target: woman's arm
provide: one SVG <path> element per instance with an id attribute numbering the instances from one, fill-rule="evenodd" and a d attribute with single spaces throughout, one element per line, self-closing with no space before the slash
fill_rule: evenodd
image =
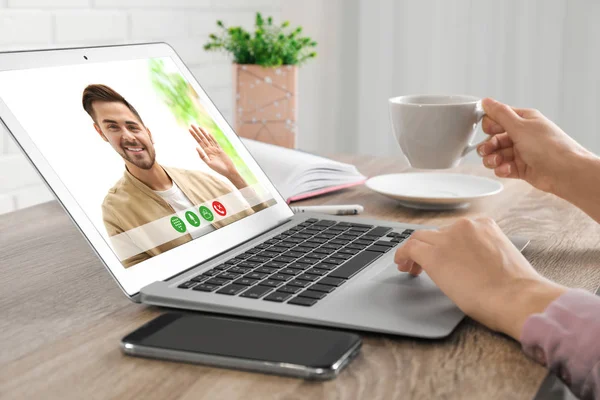
<path id="1" fill-rule="evenodd" d="M 541 313 L 531 315 L 525 322 L 520 339 L 525 353 L 555 373 L 579 398 L 586 399 L 600 398 L 600 297 L 578 289 L 568 291 L 554 301 Z"/>
<path id="2" fill-rule="evenodd" d="M 543 278 L 537 272 L 490 218 L 474 219 L 463 219 L 452 225 L 435 230 L 416 231 L 396 252 L 395 259 L 399 270 L 417 275 L 424 269 L 436 284 L 463 312 L 491 329 L 508 335 L 522 341 L 525 351 L 544 362 L 548 367 L 567 377 L 566 382 L 579 395 L 600 399 L 600 299 L 582 291 L 572 290 Z"/>
<path id="3" fill-rule="evenodd" d="M 570 137 L 559 127 L 537 110 L 514 108 L 491 99 L 484 99 L 482 103 L 486 113 L 482 124 L 484 132 L 490 135 L 490 139 L 478 146 L 478 152 L 483 158 L 483 165 L 494 170 L 497 176 L 522 179 L 539 189 L 557 195 L 580 208 L 598 222 L 600 222 L 600 158 L 587 150 Z"/>
<path id="4" fill-rule="evenodd" d="M 573 156 L 569 163 L 569 178 L 557 185 L 554 194 L 568 201 L 579 208 L 600 224 L 600 158 L 592 154 L 581 155 Z"/>
<path id="5" fill-rule="evenodd" d="M 488 219 L 469 220 L 465 219 L 450 226 L 430 231 L 418 231 L 395 253 L 398 270 L 416 275 L 425 270 L 438 287 L 468 315 L 491 329 L 504 333 L 522 342 L 525 352 L 559 374 L 576 394 L 584 398 L 600 398 L 600 298 L 580 290 L 570 290 L 541 277 L 501 231 L 494 222 Z M 559 196 L 580 208 L 600 223 L 600 159 L 582 147 L 537 110 L 513 108 L 490 99 L 484 99 L 483 104 L 486 114 L 482 127 L 491 138 L 477 148 L 487 168 L 494 169 L 497 176 L 522 179 L 539 189 Z"/>

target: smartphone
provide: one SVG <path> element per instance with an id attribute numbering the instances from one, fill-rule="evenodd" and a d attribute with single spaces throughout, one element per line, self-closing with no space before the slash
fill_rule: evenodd
<path id="1" fill-rule="evenodd" d="M 207 314 L 169 312 L 154 319 L 123 338 L 121 342 L 121 350 L 128 355 L 202 364 L 211 366 L 298 377 L 306 379 L 331 379 L 337 376 L 359 352 L 362 344 L 361 338 L 355 333 L 283 323 Z"/>

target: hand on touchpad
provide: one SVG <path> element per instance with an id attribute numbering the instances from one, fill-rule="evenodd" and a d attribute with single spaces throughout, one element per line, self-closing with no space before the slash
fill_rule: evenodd
<path id="1" fill-rule="evenodd" d="M 422 272 L 419 276 L 414 276 L 407 273 L 398 271 L 396 264 L 392 263 L 384 268 L 376 275 L 372 279 L 372 280 L 383 283 L 397 285 L 402 285 L 414 287 L 422 287 L 431 288 L 436 286 L 426 273 Z"/>

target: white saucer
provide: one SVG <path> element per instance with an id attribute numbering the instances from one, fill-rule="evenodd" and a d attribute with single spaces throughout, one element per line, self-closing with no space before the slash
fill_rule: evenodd
<path id="1" fill-rule="evenodd" d="M 383 195 L 398 200 L 400 204 L 410 208 L 429 210 L 448 210 L 468 207 L 471 201 L 496 194 L 502 191 L 503 185 L 498 181 L 487 178 L 469 175 L 453 173 L 417 172 L 415 173 L 406 173 L 382 175 L 373 177 L 367 180 L 366 186 Z"/>

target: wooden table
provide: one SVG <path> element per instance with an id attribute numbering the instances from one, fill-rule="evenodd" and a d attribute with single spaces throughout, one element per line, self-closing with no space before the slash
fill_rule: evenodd
<path id="1" fill-rule="evenodd" d="M 532 399 L 547 371 L 524 356 L 518 343 L 486 329 L 467 318 L 447 339 L 434 341 L 366 334 L 362 353 L 336 380 L 325 382 L 307 382 L 296 379 L 127 357 L 121 354 L 118 343 L 121 337 L 161 313 L 161 309 L 132 303 L 125 297 L 57 203 L 47 204 L 0 216 L 0 398 L 79 399 L 141 398 L 148 399 L 320 398 L 393 399 Z M 305 202 L 317 204 L 362 203 L 365 207 L 365 216 L 425 224 L 447 224 L 462 216 L 488 215 L 494 218 L 507 234 L 525 235 L 533 240 L 524 254 L 542 274 L 565 285 L 594 291 L 600 283 L 600 265 L 599 226 L 584 214 L 564 201 L 533 189 L 523 182 L 504 180 L 505 191 L 475 204 L 468 210 L 447 212 L 415 211 L 400 207 L 393 201 L 361 187 Z M 337 157 L 357 164 L 362 172 L 369 175 L 399 171 L 395 161 L 363 157 Z M 478 166 L 458 169 L 485 176 L 492 175 Z"/>

